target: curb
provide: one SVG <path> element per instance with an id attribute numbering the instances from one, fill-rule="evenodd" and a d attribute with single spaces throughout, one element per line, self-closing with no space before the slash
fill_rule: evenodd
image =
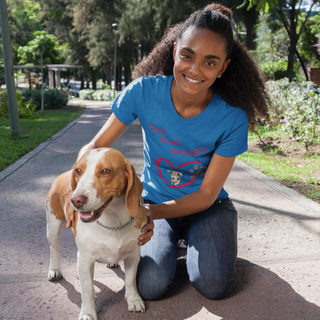
<path id="1" fill-rule="evenodd" d="M 35 156 L 50 144 L 58 138 L 73 126 L 80 120 L 88 113 L 88 109 L 86 109 L 86 111 L 79 117 L 70 123 L 55 134 L 40 144 L 31 151 L 26 154 L 19 159 L 8 167 L 2 171 L 0 173 L 0 182 L 2 181 L 9 176 L 18 169 Z"/>
<path id="2" fill-rule="evenodd" d="M 264 183 L 285 196 L 292 201 L 298 205 L 304 208 L 315 215 L 320 215 L 320 204 L 317 203 L 300 194 L 294 190 L 289 188 L 277 181 L 270 177 L 269 177 L 246 164 L 240 160 L 236 159 L 236 165 L 245 171 L 258 180 L 264 182 Z"/>

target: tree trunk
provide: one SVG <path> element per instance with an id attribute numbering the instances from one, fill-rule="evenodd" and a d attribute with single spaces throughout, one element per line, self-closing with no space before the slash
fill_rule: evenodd
<path id="1" fill-rule="evenodd" d="M 290 39 L 290 44 L 288 52 L 288 58 L 287 71 L 286 75 L 290 82 L 293 80 L 293 71 L 295 59 L 296 45 L 293 40 L 294 39 Z"/>
<path id="2" fill-rule="evenodd" d="M 80 79 L 81 77 L 81 86 L 80 90 L 83 90 L 84 88 L 84 76 L 82 72 Z"/>
<path id="3" fill-rule="evenodd" d="M 110 63 L 108 66 L 107 64 L 106 71 L 106 81 L 108 85 L 111 85 L 111 68 Z"/>
<path id="4" fill-rule="evenodd" d="M 247 10 L 247 7 L 243 7 L 241 10 L 243 17 L 244 22 L 246 29 L 246 46 L 248 50 L 253 50 L 255 49 L 255 45 L 256 33 L 254 27 L 257 23 L 258 13 L 255 6 L 254 6 L 249 10 Z"/>

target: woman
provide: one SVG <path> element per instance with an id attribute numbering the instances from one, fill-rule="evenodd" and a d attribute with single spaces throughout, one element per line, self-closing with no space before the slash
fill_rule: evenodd
<path id="1" fill-rule="evenodd" d="M 248 123 L 252 128 L 258 116 L 267 117 L 267 97 L 259 69 L 243 47 L 233 39 L 231 11 L 219 4 L 213 4 L 194 13 L 185 22 L 171 28 L 146 59 L 137 66 L 133 74 L 135 79 L 112 104 L 113 114 L 93 140 L 80 151 L 79 157 L 87 150 L 100 147 L 111 147 L 137 117 L 142 125 L 145 163 L 141 180 L 144 186 L 143 196 L 148 205 L 151 220 L 143 229 L 146 233 L 140 237 L 141 255 L 137 277 L 138 290 L 143 299 L 152 300 L 160 298 L 171 286 L 175 275 L 178 240 L 185 239 L 187 246 L 187 269 L 191 283 L 201 294 L 212 299 L 220 299 L 232 291 L 235 280 L 235 265 L 237 254 L 237 213 L 223 186 L 231 170 L 236 156 L 247 150 Z"/>

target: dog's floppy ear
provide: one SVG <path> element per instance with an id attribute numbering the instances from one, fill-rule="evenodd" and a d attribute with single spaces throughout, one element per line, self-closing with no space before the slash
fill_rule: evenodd
<path id="1" fill-rule="evenodd" d="M 130 215 L 138 219 L 142 218 L 142 215 L 146 213 L 145 212 L 141 206 L 143 202 L 141 195 L 143 190 L 143 186 L 140 180 L 137 176 L 135 172 L 135 170 L 132 164 L 126 159 L 124 160 L 125 166 L 125 170 L 128 176 L 128 180 L 125 199 L 126 205 L 126 207 Z"/>
<path id="2" fill-rule="evenodd" d="M 71 186 L 73 192 L 76 188 L 77 184 L 75 177 L 75 167 L 73 167 L 71 173 Z"/>

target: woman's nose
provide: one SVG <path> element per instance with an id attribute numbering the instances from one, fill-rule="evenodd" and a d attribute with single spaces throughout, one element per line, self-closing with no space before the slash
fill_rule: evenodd
<path id="1" fill-rule="evenodd" d="M 189 69 L 189 72 L 195 75 L 199 74 L 201 70 L 200 63 L 195 61 L 194 64 L 193 62 Z"/>

